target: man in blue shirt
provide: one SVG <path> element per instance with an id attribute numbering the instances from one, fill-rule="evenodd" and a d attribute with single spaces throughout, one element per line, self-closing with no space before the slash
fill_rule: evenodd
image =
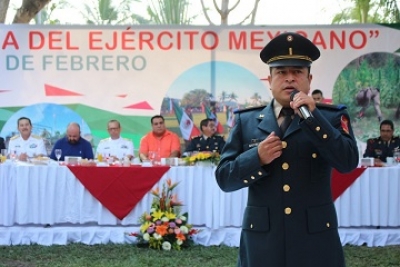
<path id="1" fill-rule="evenodd" d="M 55 154 L 55 149 L 61 149 L 62 151 L 60 160 L 63 161 L 65 156 L 71 156 L 80 157 L 83 159 L 92 159 L 94 158 L 93 154 L 93 150 L 90 142 L 86 140 L 80 136 L 80 124 L 73 122 L 68 125 L 66 135 L 65 137 L 58 140 L 55 144 L 53 148 L 51 153 L 50 158 L 57 161 Z"/>

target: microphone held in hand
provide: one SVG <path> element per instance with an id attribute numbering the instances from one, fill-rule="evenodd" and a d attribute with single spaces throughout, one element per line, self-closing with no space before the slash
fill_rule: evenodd
<path id="1" fill-rule="evenodd" d="M 299 110 L 302 116 L 305 120 L 309 120 L 308 119 L 313 117 L 311 113 L 306 105 L 303 105 L 299 107 Z M 290 100 L 293 101 L 294 96 L 298 93 L 299 93 L 299 91 L 295 89 L 296 90 L 293 90 L 290 96 Z"/>

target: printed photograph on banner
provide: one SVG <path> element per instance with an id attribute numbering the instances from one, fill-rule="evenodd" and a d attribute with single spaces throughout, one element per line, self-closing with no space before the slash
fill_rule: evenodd
<path id="1" fill-rule="evenodd" d="M 19 118 L 26 117 L 30 119 L 32 123 L 32 134 L 43 138 L 48 154 L 50 154 L 54 144 L 57 140 L 65 136 L 67 125 L 71 122 L 76 122 L 80 124 L 81 132 L 81 136 L 93 144 L 93 140 L 91 131 L 88 125 L 79 114 L 67 107 L 61 105 L 48 103 L 41 103 L 24 107 L 15 112 L 5 122 L 0 132 L 0 136 L 4 137 L 7 145 L 12 136 L 19 135 L 17 124 Z"/>
<path id="2" fill-rule="evenodd" d="M 340 72 L 333 89 L 333 104 L 344 104 L 347 108 L 351 118 L 353 131 L 358 140 L 365 143 L 367 139 L 376 137 L 380 135 L 379 128 L 380 122 L 387 119 L 393 121 L 395 125 L 395 135 L 399 134 L 398 128 L 400 120 L 400 56 L 394 53 L 385 53 L 376 52 L 366 54 L 354 59 Z"/>
<path id="3" fill-rule="evenodd" d="M 240 109 L 256 106 L 262 106 L 266 105 L 272 100 L 267 86 L 267 82 L 254 75 L 251 71 L 235 63 L 220 61 L 211 61 L 194 66 L 181 74 L 170 86 L 163 101 L 161 108 L 161 113 L 165 118 L 168 129 L 174 131 L 186 141 L 188 141 L 193 137 L 199 135 L 200 121 L 206 118 L 210 118 L 215 119 L 217 130 L 218 135 L 226 135 L 234 124 L 234 111 Z"/>

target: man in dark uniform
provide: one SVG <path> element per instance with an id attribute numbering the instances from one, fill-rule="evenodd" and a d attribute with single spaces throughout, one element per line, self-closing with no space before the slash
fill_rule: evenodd
<path id="1" fill-rule="evenodd" d="M 5 145 L 5 141 L 4 138 L 0 137 L 0 151 L 2 149 L 6 149 Z"/>
<path id="2" fill-rule="evenodd" d="M 343 252 L 338 232 L 338 223 L 330 185 L 331 172 L 333 167 L 341 172 L 349 172 L 358 166 L 358 149 L 345 107 L 322 104 L 317 104 L 309 94 L 312 77 L 310 70 L 311 63 L 320 57 L 320 51 L 311 41 L 298 34 L 288 32 L 280 35 L 269 42 L 260 53 L 261 60 L 270 66 L 269 84 L 274 98 L 267 107 L 259 107 L 237 112 L 235 122 L 222 152 L 221 159 L 216 171 L 216 180 L 222 190 L 228 192 L 248 187 L 248 200 L 243 220 L 238 266 L 245 267 L 345 267 Z M 295 111 L 294 115 L 286 115 L 288 119 L 292 119 L 286 131 L 280 129 L 281 111 L 286 114 Z M 299 113 L 299 106 L 308 109 L 309 113 L 306 119 Z M 291 98 L 291 93 L 296 90 L 300 91 Z"/>
<path id="3" fill-rule="evenodd" d="M 190 142 L 184 152 L 203 151 L 209 151 L 216 152 L 220 153 L 222 149 L 225 144 L 225 142 L 222 136 L 216 135 L 216 127 L 214 119 L 206 118 L 208 119 L 203 119 L 200 123 L 200 127 L 202 135 L 192 138 Z"/>
<path id="4" fill-rule="evenodd" d="M 365 152 L 363 156 L 366 157 L 371 157 L 377 159 L 375 160 L 386 162 L 386 157 L 393 157 L 393 153 L 395 149 L 399 149 L 400 143 L 400 138 L 395 136 L 394 135 L 394 123 L 390 120 L 383 120 L 380 125 L 380 136 L 376 138 L 368 139 L 367 142 L 367 146 Z"/>

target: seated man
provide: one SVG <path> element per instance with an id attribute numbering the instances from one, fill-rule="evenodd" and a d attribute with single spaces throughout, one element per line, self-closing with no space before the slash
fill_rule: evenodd
<path id="1" fill-rule="evenodd" d="M 396 136 L 393 136 L 394 132 L 394 123 L 390 120 L 383 120 L 380 124 L 380 136 L 376 138 L 372 138 L 367 140 L 367 146 L 365 152 L 363 156 L 366 157 L 371 157 L 376 159 L 378 163 L 381 161 L 386 162 L 386 157 L 393 157 L 393 153 L 394 149 L 399 149 L 400 143 L 400 138 Z"/>
<path id="2" fill-rule="evenodd" d="M 145 160 L 149 159 L 149 152 L 153 152 L 157 153 L 157 157 L 161 158 L 176 157 L 180 157 L 180 141 L 178 135 L 166 129 L 164 117 L 160 115 L 156 115 L 151 118 L 152 131 L 147 134 L 141 139 L 140 143 L 139 156 L 141 160 Z"/>
<path id="3" fill-rule="evenodd" d="M 200 127 L 202 135 L 192 138 L 190 142 L 185 151 L 185 152 L 202 151 L 209 151 L 221 153 L 222 149 L 225 144 L 225 142 L 222 136 L 216 135 L 216 128 L 215 121 L 212 119 L 206 118 L 208 119 L 203 119 L 200 123 Z"/>
<path id="4" fill-rule="evenodd" d="M 93 151 L 90 142 L 86 140 L 80 136 L 80 124 L 72 122 L 68 125 L 66 135 L 65 137 L 58 140 L 55 144 L 53 148 L 51 153 L 50 158 L 57 161 L 55 154 L 55 149 L 61 149 L 62 151 L 60 161 L 64 161 L 65 156 L 69 156 L 80 157 L 83 159 L 93 159 Z"/>
<path id="5" fill-rule="evenodd" d="M 106 155 L 114 158 L 114 160 L 122 159 L 128 157 L 130 161 L 134 156 L 134 147 L 132 141 L 128 139 L 120 137 L 121 129 L 120 122 L 116 120 L 110 120 L 108 123 L 108 131 L 111 137 L 101 140 L 97 148 L 96 154 Z"/>
<path id="6" fill-rule="evenodd" d="M 318 89 L 316 89 L 312 91 L 312 97 L 316 103 L 323 103 L 324 99 L 322 91 Z"/>
<path id="7" fill-rule="evenodd" d="M 26 117 L 22 117 L 18 119 L 17 124 L 18 130 L 20 134 L 11 138 L 9 142 L 8 149 L 8 154 L 11 158 L 14 154 L 18 159 L 18 160 L 25 161 L 30 157 L 47 156 L 47 151 L 46 151 L 43 139 L 38 136 L 32 135 L 32 124 L 30 119 Z"/>

